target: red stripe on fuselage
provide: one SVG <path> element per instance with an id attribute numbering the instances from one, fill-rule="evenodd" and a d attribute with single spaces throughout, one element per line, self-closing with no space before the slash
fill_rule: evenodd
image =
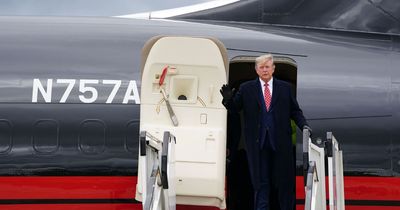
<path id="1" fill-rule="evenodd" d="M 0 177 L 0 200 L 4 201 L 23 200 L 29 200 L 28 204 L 16 204 L 10 205 L 6 204 L 0 205 L 0 209 L 15 210 L 24 210 L 28 209 L 33 210 L 137 210 L 142 209 L 141 203 L 118 203 L 118 200 L 112 201 L 113 203 L 89 203 L 69 203 L 71 199 L 76 199 L 81 200 L 88 199 L 93 200 L 98 199 L 102 202 L 105 200 L 120 199 L 134 199 L 136 190 L 137 176 L 15 176 L 13 177 L 7 176 L 5 177 Z M 219 208 L 213 207 L 191 206 L 179 205 L 176 210 L 216 210 Z M 40 204 L 41 200 L 47 200 L 50 204 Z M 56 203 L 52 203 L 51 199 L 58 199 Z M 34 204 L 36 198 L 39 202 L 39 204 Z M 66 203 L 62 203 L 64 198 Z"/>
<path id="2" fill-rule="evenodd" d="M 15 176 L 11 177 L 0 177 L 0 200 L 15 199 L 133 199 L 135 196 L 137 177 L 131 176 L 50 176 Z"/>
<path id="3" fill-rule="evenodd" d="M 396 201 L 400 201 L 400 177 L 366 177 L 354 176 L 344 177 L 345 199 L 348 200 L 369 200 Z M 304 192 L 303 177 L 297 175 L 296 180 L 296 199 L 304 199 Z M 326 185 L 328 185 L 328 181 L 326 178 Z"/>
<path id="4" fill-rule="evenodd" d="M 400 177 L 370 177 L 350 176 L 344 178 L 345 196 L 346 201 L 353 201 L 352 204 L 355 201 L 372 201 L 370 206 L 364 205 L 346 205 L 346 210 L 399 210 L 400 206 L 383 206 L 382 203 L 391 203 L 391 201 L 400 201 Z M 304 192 L 303 177 L 297 175 L 296 180 L 296 199 L 304 199 L 305 194 Z M 296 210 L 304 210 L 304 205 L 296 205 Z M 326 177 L 326 184 L 328 188 L 328 181 Z M 328 198 L 329 196 L 328 191 L 326 194 Z"/>
<path id="5" fill-rule="evenodd" d="M 399 206 L 352 206 L 348 205 L 344 208 L 346 208 L 346 210 L 399 210 L 400 208 Z"/>
<path id="6" fill-rule="evenodd" d="M 352 206 L 348 205 L 344 208 L 346 208 L 346 210 L 399 210 L 400 208 L 400 207 L 396 206 Z M 304 205 L 296 205 L 296 210 L 304 210 Z"/>
<path id="7" fill-rule="evenodd" d="M 37 204 L 31 205 L 33 204 L 29 204 L 27 205 L 0 205 L 0 209 L 9 210 L 28 210 L 26 209 L 33 210 L 141 210 L 142 208 L 141 204 Z"/>
<path id="8" fill-rule="evenodd" d="M 29 204 L 25 205 L 0 205 L 0 210 L 28 210 L 26 209 L 33 210 L 142 210 L 142 204 Z M 192 206 L 184 206 L 180 205 L 175 209 L 180 210 L 220 210 L 214 207 Z"/>
<path id="9" fill-rule="evenodd" d="M 56 199 L 134 199 L 137 177 L 129 176 L 37 176 L 33 177 L 23 176 L 6 176 L 0 178 L 0 200 Z M 347 200 L 400 201 L 400 178 L 392 177 L 345 177 L 345 196 Z M 69 204 L 57 203 L 55 204 L 32 204 L 0 205 L 0 209 L 21 209 L 22 205 L 27 209 L 55 209 L 59 210 L 70 209 L 111 209 L 115 210 L 134 209 L 140 209 L 141 204 L 123 203 L 80 204 L 72 203 Z M 303 177 L 298 176 L 296 179 L 296 199 L 304 199 Z M 347 207 L 354 210 L 363 209 L 383 209 L 385 210 L 400 209 L 399 205 L 396 207 L 372 206 L 368 207 L 362 206 L 348 206 Z M 180 210 L 208 209 L 209 210 L 217 208 L 209 207 L 178 206 Z"/>
<path id="10" fill-rule="evenodd" d="M 142 204 L 29 204 L 27 205 L 0 205 L 0 210 L 28 210 L 26 209 L 33 210 L 142 210 Z M 190 206 L 185 206 L 179 205 L 181 206 L 177 206 L 177 210 L 219 210 L 218 208 L 212 207 Z"/>

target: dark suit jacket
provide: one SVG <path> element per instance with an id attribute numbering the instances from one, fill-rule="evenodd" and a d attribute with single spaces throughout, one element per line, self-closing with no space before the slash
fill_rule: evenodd
<path id="1" fill-rule="evenodd" d="M 273 78 L 273 86 L 272 99 L 270 108 L 273 109 L 274 134 L 276 146 L 276 169 L 274 172 L 278 187 L 295 187 L 295 174 L 291 135 L 292 132 L 290 119 L 293 119 L 299 128 L 303 128 L 307 123 L 299 106 L 291 91 L 291 87 L 289 83 Z M 261 85 L 258 77 L 257 79 L 245 82 L 240 86 L 239 90 L 235 95 L 232 100 L 222 102 L 228 109 L 238 111 L 243 110 L 245 139 L 251 179 L 255 191 L 259 188 L 260 174 L 259 168 L 260 164 L 259 160 L 260 150 L 260 131 L 261 109 L 265 109 L 264 103 L 259 94 L 262 94 Z"/>

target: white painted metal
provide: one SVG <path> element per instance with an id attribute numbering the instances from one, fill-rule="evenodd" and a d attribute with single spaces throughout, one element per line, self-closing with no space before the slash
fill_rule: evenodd
<path id="1" fill-rule="evenodd" d="M 175 146 L 175 137 L 168 133 L 167 138 L 165 138 L 163 142 L 153 137 L 149 133 L 146 137 L 146 154 L 141 158 L 147 163 L 141 168 L 147 173 L 142 173 L 143 186 L 146 186 L 142 189 L 143 191 L 143 210 L 176 210 L 176 204 L 174 179 L 175 163 L 175 154 L 174 150 Z M 171 142 L 168 144 L 167 167 L 167 173 L 168 183 L 163 183 L 161 177 L 162 172 L 161 170 L 163 149 L 164 149 L 163 145 L 166 141 Z"/>
<path id="2" fill-rule="evenodd" d="M 309 169 L 307 173 L 307 182 L 305 188 L 305 192 L 306 196 L 305 201 L 305 210 L 316 210 L 317 202 L 317 190 L 319 187 L 319 181 L 317 172 L 316 168 L 316 164 L 314 161 L 310 161 L 309 164 Z"/>
<path id="3" fill-rule="evenodd" d="M 140 130 L 149 132 L 156 138 L 161 139 L 164 131 L 169 131 L 175 135 L 178 141 L 175 148 L 175 178 L 173 182 L 176 187 L 176 204 L 214 206 L 225 209 L 225 188 L 226 130 L 227 110 L 221 105 L 222 97 L 219 93 L 219 88 L 209 88 L 213 87 L 220 87 L 226 83 L 226 51 L 220 42 L 209 38 L 179 37 L 160 37 L 145 47 L 150 49 L 144 60 L 146 61 L 143 68 L 141 86 Z M 165 67 L 169 68 L 162 87 L 164 89 L 179 122 L 179 126 L 173 126 L 160 90 L 159 83 L 162 71 Z M 136 197 L 139 201 L 145 195 L 146 185 L 143 179 L 144 174 L 143 169 L 144 159 L 139 156 L 139 173 Z"/>
<path id="4" fill-rule="evenodd" d="M 328 141 L 331 141 L 332 147 L 332 157 L 328 157 L 329 185 L 329 203 L 330 209 L 335 210 L 345 210 L 344 186 L 343 161 L 342 152 L 339 147 L 339 144 L 335 138 L 332 133 L 328 133 Z"/>
<path id="5" fill-rule="evenodd" d="M 315 199 L 313 199 L 313 208 L 320 210 L 326 210 L 326 197 L 325 186 L 326 188 L 325 179 L 325 153 L 324 148 L 321 148 L 311 142 L 311 138 L 308 138 L 309 142 L 309 161 L 315 162 L 315 169 L 318 176 L 319 177 L 318 182 L 315 187 L 316 188 L 313 192 L 315 196 Z"/>
<path id="6" fill-rule="evenodd" d="M 338 196 L 338 204 L 339 210 L 345 210 L 345 206 L 344 187 L 344 180 L 343 161 L 343 157 L 342 152 L 340 149 L 337 156 L 338 158 L 337 170 L 339 175 L 337 177 L 337 182 L 338 190 L 337 188 Z"/>
<path id="7" fill-rule="evenodd" d="M 328 173 L 329 191 L 329 209 L 332 210 L 337 210 L 336 205 L 335 196 L 336 192 L 334 187 L 332 186 L 335 186 L 334 181 L 334 176 L 333 171 L 334 173 L 333 166 L 334 168 L 333 159 L 332 157 L 328 157 Z"/>
<path id="8" fill-rule="evenodd" d="M 325 175 L 325 154 L 324 147 L 319 147 L 311 142 L 308 130 L 303 130 L 303 150 L 306 155 L 308 152 L 309 166 L 307 177 L 306 194 L 306 201 L 305 210 L 311 210 L 315 209 L 320 210 L 326 210 Z M 345 210 L 344 187 L 343 164 L 343 159 L 342 152 L 339 148 L 339 145 L 332 133 L 328 131 L 327 136 L 327 144 L 332 146 L 327 148 L 332 150 L 332 157 L 328 156 L 328 160 L 329 204 L 329 210 Z M 331 151 L 328 151 L 329 156 Z M 306 165 L 306 162 L 302 163 Z"/>

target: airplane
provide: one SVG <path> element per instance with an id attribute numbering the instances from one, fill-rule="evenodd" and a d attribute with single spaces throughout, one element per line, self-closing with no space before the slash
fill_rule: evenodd
<path id="1" fill-rule="evenodd" d="M 313 130 L 313 140 L 325 139 L 325 131 L 332 131 L 343 146 L 344 156 L 346 209 L 395 209 L 400 207 L 400 143 L 397 122 L 399 118 L 400 76 L 396 69 L 399 65 L 400 35 L 391 32 L 346 30 L 227 21 L 139 20 L 104 17 L 63 17 L 1 16 L 0 21 L 1 28 L 0 59 L 1 80 L 0 85 L 0 137 L 1 174 L 0 209 L 141 209 L 141 203 L 134 200 L 136 187 L 140 117 L 139 111 L 141 102 L 145 96 L 139 94 L 141 89 L 141 50 L 148 40 L 158 35 L 167 36 L 212 37 L 221 41 L 226 49 L 229 68 L 227 83 L 237 87 L 241 82 L 255 78 L 254 59 L 261 54 L 272 53 L 276 59 L 276 77 L 290 82 L 296 90 L 298 100 Z M 301 209 L 304 203 L 301 144 L 298 141 L 296 150 L 297 185 L 296 189 L 297 209 Z M 212 207 L 182 205 L 177 209 L 217 209 Z M 240 182 L 245 186 L 243 194 L 244 199 L 249 183 Z M 232 162 L 229 167 L 241 167 Z M 299 141 L 301 131 L 296 132 Z"/>

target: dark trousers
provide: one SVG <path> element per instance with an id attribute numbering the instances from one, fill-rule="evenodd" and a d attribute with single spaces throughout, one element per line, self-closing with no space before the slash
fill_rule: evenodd
<path id="1" fill-rule="evenodd" d="M 271 148 L 267 141 L 261 150 L 260 155 L 260 187 L 257 191 L 256 189 L 254 197 L 255 199 L 255 210 L 270 210 L 271 208 L 271 199 L 270 201 L 271 194 L 271 190 L 273 187 L 273 180 L 272 178 L 273 174 L 274 152 Z"/>
<path id="2" fill-rule="evenodd" d="M 275 152 L 267 142 L 261 150 L 260 157 L 260 188 L 255 191 L 255 205 L 255 210 L 293 210 L 295 198 L 295 193 L 292 187 L 280 186 L 277 185 L 277 177 L 279 177 L 279 173 L 277 173 L 277 165 L 280 161 L 276 159 L 276 150 Z"/>

